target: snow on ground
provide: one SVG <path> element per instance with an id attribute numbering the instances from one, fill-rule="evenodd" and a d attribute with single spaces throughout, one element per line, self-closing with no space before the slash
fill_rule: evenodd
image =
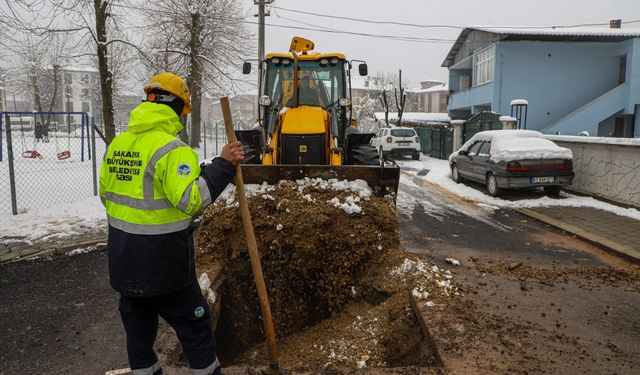
<path id="1" fill-rule="evenodd" d="M 561 199 L 552 198 L 545 196 L 533 199 L 523 199 L 515 201 L 511 201 L 492 197 L 485 193 L 463 183 L 458 184 L 453 181 L 450 176 L 450 169 L 448 161 L 431 158 L 422 154 L 420 161 L 412 161 L 399 160 L 398 163 L 404 170 L 417 176 L 422 179 L 440 186 L 445 189 L 459 196 L 491 209 L 502 208 L 529 208 L 553 206 L 576 207 L 589 207 L 603 210 L 611 212 L 621 216 L 629 217 L 633 219 L 640 220 L 640 211 L 633 208 L 624 208 L 588 197 L 579 196 L 564 192 L 561 193 Z M 417 175 L 417 172 L 425 169 L 430 171 L 426 175 L 422 176 Z"/>
<path id="2" fill-rule="evenodd" d="M 98 197 L 93 197 L 80 200 L 74 203 L 61 204 L 57 206 L 33 211 L 18 215 L 4 214 L 0 215 L 0 241 L 4 242 L 19 241 L 35 242 L 68 238 L 100 230 L 104 231 L 106 227 L 106 214 Z"/>

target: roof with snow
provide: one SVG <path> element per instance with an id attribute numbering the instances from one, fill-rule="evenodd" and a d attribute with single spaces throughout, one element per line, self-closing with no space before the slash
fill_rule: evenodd
<path id="1" fill-rule="evenodd" d="M 606 27 L 554 27 L 498 26 L 469 26 L 462 31 L 442 64 L 443 67 L 448 67 L 452 65 L 459 50 L 463 46 L 468 35 L 474 31 L 479 31 L 499 35 L 499 40 L 516 41 L 537 41 L 560 42 L 615 42 L 640 37 L 640 28 L 627 28 L 623 27 L 618 29 Z"/>
<path id="2" fill-rule="evenodd" d="M 403 121 L 426 122 L 435 122 L 446 123 L 450 122 L 450 118 L 447 113 L 438 113 L 416 112 L 404 112 L 402 117 Z M 397 112 L 389 112 L 389 121 L 392 122 L 397 121 L 398 117 Z M 385 112 L 375 112 L 375 120 L 385 120 Z"/>
<path id="3" fill-rule="evenodd" d="M 415 93 L 422 93 L 437 92 L 448 91 L 449 89 L 448 85 L 444 83 L 424 89 L 421 88 L 409 89 L 407 91 Z"/>

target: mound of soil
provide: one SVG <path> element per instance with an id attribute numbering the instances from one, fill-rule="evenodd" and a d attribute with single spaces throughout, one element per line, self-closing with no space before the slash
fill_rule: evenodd
<path id="1" fill-rule="evenodd" d="M 409 294 L 434 301 L 449 293 L 448 275 L 440 274 L 418 260 L 410 260 L 399 249 L 398 223 L 392 198 L 373 196 L 365 183 L 316 180 L 282 182 L 275 186 L 248 187 L 250 209 L 281 352 L 280 364 L 292 368 L 332 368 L 426 366 L 436 362 L 433 349 L 426 345 L 419 324 L 409 304 Z M 204 212 L 196 242 L 198 274 L 207 274 L 216 293 L 208 293 L 213 312 L 219 358 L 226 365 L 260 366 L 268 362 L 265 349 L 262 319 L 235 191 L 231 190 Z"/>

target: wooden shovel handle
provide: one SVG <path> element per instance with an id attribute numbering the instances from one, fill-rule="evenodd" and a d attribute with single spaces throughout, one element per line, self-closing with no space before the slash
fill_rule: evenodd
<path id="1" fill-rule="evenodd" d="M 278 351 L 276 338 L 269 301 L 258 251 L 254 232 L 244 187 L 244 182 L 240 165 L 238 165 L 235 176 L 235 185 L 237 190 L 242 220 L 244 226 L 254 279 L 257 288 L 263 319 L 267 347 L 270 359 L 270 366 L 272 374 L 279 374 L 278 355 Z M 234 127 L 228 97 L 224 97 L 220 99 L 227 135 L 230 142 L 236 141 Z"/>

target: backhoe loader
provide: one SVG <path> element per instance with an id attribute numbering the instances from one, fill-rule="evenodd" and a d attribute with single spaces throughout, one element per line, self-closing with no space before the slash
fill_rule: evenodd
<path id="1" fill-rule="evenodd" d="M 354 61 L 359 63 L 359 75 L 367 75 L 367 66 L 364 61 L 356 60 L 349 61 L 342 53 L 320 53 L 314 50 L 314 42 L 294 36 L 288 53 L 268 53 L 263 61 L 258 61 L 259 75 L 258 121 L 260 126 L 253 130 L 236 131 L 237 138 L 244 143 L 246 157 L 242 165 L 245 183 L 267 183 L 274 184 L 281 180 L 297 180 L 305 177 L 329 179 L 334 178 L 351 180 L 360 179 L 366 181 L 375 193 L 381 195 L 398 193 L 399 169 L 396 165 L 386 165 L 376 150 L 369 142 L 374 133 L 359 133 L 356 120 L 352 119 L 351 84 L 351 68 Z M 252 66 L 250 61 L 244 61 L 243 74 L 250 74 Z"/>

